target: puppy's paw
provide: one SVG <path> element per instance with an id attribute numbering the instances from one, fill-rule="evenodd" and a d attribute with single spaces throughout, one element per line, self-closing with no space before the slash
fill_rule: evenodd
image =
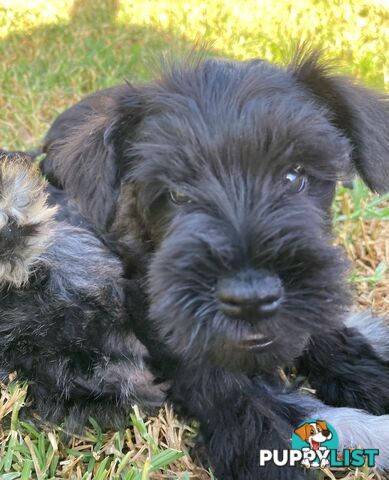
<path id="1" fill-rule="evenodd" d="M 55 210 L 46 204 L 45 182 L 40 176 L 36 167 L 32 165 L 28 158 L 10 153 L 6 155 L 2 154 L 0 164 L 0 282 L 18 287 L 26 283 L 33 268 L 41 253 L 45 251 L 50 243 L 52 230 L 51 223 Z"/>
<path id="2" fill-rule="evenodd" d="M 337 330 L 323 332 L 320 336 L 313 336 L 304 355 L 298 360 L 297 367 L 299 372 L 306 376 L 311 386 L 316 392 L 316 396 L 326 404 L 337 407 L 350 407 L 365 410 L 375 415 L 381 415 L 389 413 L 389 362 L 387 358 L 389 346 L 389 330 L 382 320 L 371 318 L 369 324 L 364 326 L 363 322 L 357 324 L 354 316 L 353 324 Z M 367 321 L 366 314 L 357 316 Z"/>

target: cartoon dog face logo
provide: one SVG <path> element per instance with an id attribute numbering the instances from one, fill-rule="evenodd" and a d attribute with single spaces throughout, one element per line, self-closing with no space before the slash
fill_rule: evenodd
<path id="1" fill-rule="evenodd" d="M 312 450 L 319 450 L 322 443 L 326 442 L 332 438 L 332 434 L 329 429 L 325 420 L 317 420 L 314 422 L 307 422 L 295 430 L 295 432 L 301 439 L 309 444 Z"/>
<path id="2" fill-rule="evenodd" d="M 324 420 L 314 419 L 309 419 L 302 423 L 294 431 L 292 438 L 292 449 L 300 450 L 303 454 L 301 464 L 306 468 L 326 468 L 334 458 L 336 458 L 339 445 L 339 441 L 335 428 Z"/>

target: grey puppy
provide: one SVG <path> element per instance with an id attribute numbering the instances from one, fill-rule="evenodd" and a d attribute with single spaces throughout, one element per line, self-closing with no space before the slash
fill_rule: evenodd
<path id="1" fill-rule="evenodd" d="M 123 280 L 121 263 L 90 230 L 79 228 L 56 220 L 57 209 L 47 204 L 46 184 L 29 159 L 20 155 L 2 153 L 0 163 L 0 380 L 7 382 L 9 372 L 16 370 L 19 378 L 30 381 L 28 405 L 44 420 L 59 422 L 66 416 L 69 430 L 77 430 L 87 423 L 89 415 L 95 418 L 104 426 L 119 426 L 125 423 L 131 405 L 136 403 L 147 409 L 153 409 L 163 404 L 164 394 L 160 387 L 154 386 L 153 377 L 145 363 L 146 349 L 133 333 L 133 317 L 127 315 L 124 304 L 124 287 L 132 289 L 134 301 L 138 288 L 135 281 Z"/>

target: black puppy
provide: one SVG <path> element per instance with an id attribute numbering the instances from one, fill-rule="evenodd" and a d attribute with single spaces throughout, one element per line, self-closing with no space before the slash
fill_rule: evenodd
<path id="1" fill-rule="evenodd" d="M 160 387 L 154 386 L 153 378 L 145 363 L 146 348 L 134 336 L 132 322 L 134 315 L 144 315 L 142 301 L 131 309 L 132 317 L 126 314 L 124 304 L 124 283 L 132 292 L 132 297 L 135 302 L 138 289 L 135 281 L 123 281 L 120 261 L 89 231 L 55 220 L 56 210 L 48 205 L 44 182 L 38 169 L 33 167 L 30 160 L 23 155 L 0 152 L 0 381 L 7 382 L 9 372 L 17 370 L 19 378 L 30 381 L 28 401 L 32 410 L 45 420 L 60 422 L 66 415 L 68 429 L 79 430 L 88 420 L 90 415 L 106 426 L 124 425 L 131 405 L 136 402 L 146 408 L 155 408 L 162 404 L 165 395 Z"/>
<path id="2" fill-rule="evenodd" d="M 389 115 L 387 98 L 357 86 L 345 78 L 334 76 L 312 55 L 300 56 L 285 69 L 259 60 L 241 63 L 213 60 L 174 68 L 155 83 L 141 86 L 120 86 L 93 95 L 60 116 L 48 134 L 45 145 L 47 156 L 41 168 L 51 181 L 67 191 L 107 244 L 123 258 L 126 276 L 143 275 L 147 280 L 149 320 L 137 323 L 137 334 L 150 350 L 155 372 L 172 382 L 169 397 L 181 411 L 200 420 L 202 436 L 216 474 L 221 479 L 249 479 L 300 478 L 296 469 L 258 470 L 258 449 L 287 449 L 293 425 L 313 412 L 308 401 L 280 395 L 276 369 L 296 362 L 315 384 L 321 397 L 333 404 L 363 407 L 377 414 L 389 411 L 389 365 L 357 329 L 345 327 L 343 320 L 350 296 L 344 279 L 345 261 L 340 251 L 331 244 L 330 208 L 337 181 L 356 171 L 373 190 L 384 191 L 389 187 Z M 382 429 L 367 432 L 377 442 L 386 434 L 389 417 L 382 417 Z M 320 388 L 323 375 L 332 386 Z"/>

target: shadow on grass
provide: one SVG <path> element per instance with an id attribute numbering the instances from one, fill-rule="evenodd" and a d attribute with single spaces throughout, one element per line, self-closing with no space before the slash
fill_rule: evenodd
<path id="1" fill-rule="evenodd" d="M 91 23 L 93 24 L 96 17 L 96 10 L 103 14 L 105 19 L 105 23 L 114 23 L 120 6 L 119 0 L 75 0 L 70 13 L 70 24 L 75 24 L 79 22 L 87 23 Z"/>
<path id="2" fill-rule="evenodd" d="M 23 31 L 12 30 L 0 43 L 0 127 L 1 133 L 0 144 L 9 148 L 31 147 L 37 144 L 56 115 L 82 97 L 91 92 L 126 80 L 135 82 L 147 79 L 154 75 L 153 68 L 162 54 L 171 53 L 177 56 L 193 49 L 196 44 L 170 32 L 133 24 L 126 25 L 117 21 L 119 0 L 76 0 L 72 8 L 69 20 L 31 28 Z M 4 13 L 0 6 L 0 16 Z"/>

